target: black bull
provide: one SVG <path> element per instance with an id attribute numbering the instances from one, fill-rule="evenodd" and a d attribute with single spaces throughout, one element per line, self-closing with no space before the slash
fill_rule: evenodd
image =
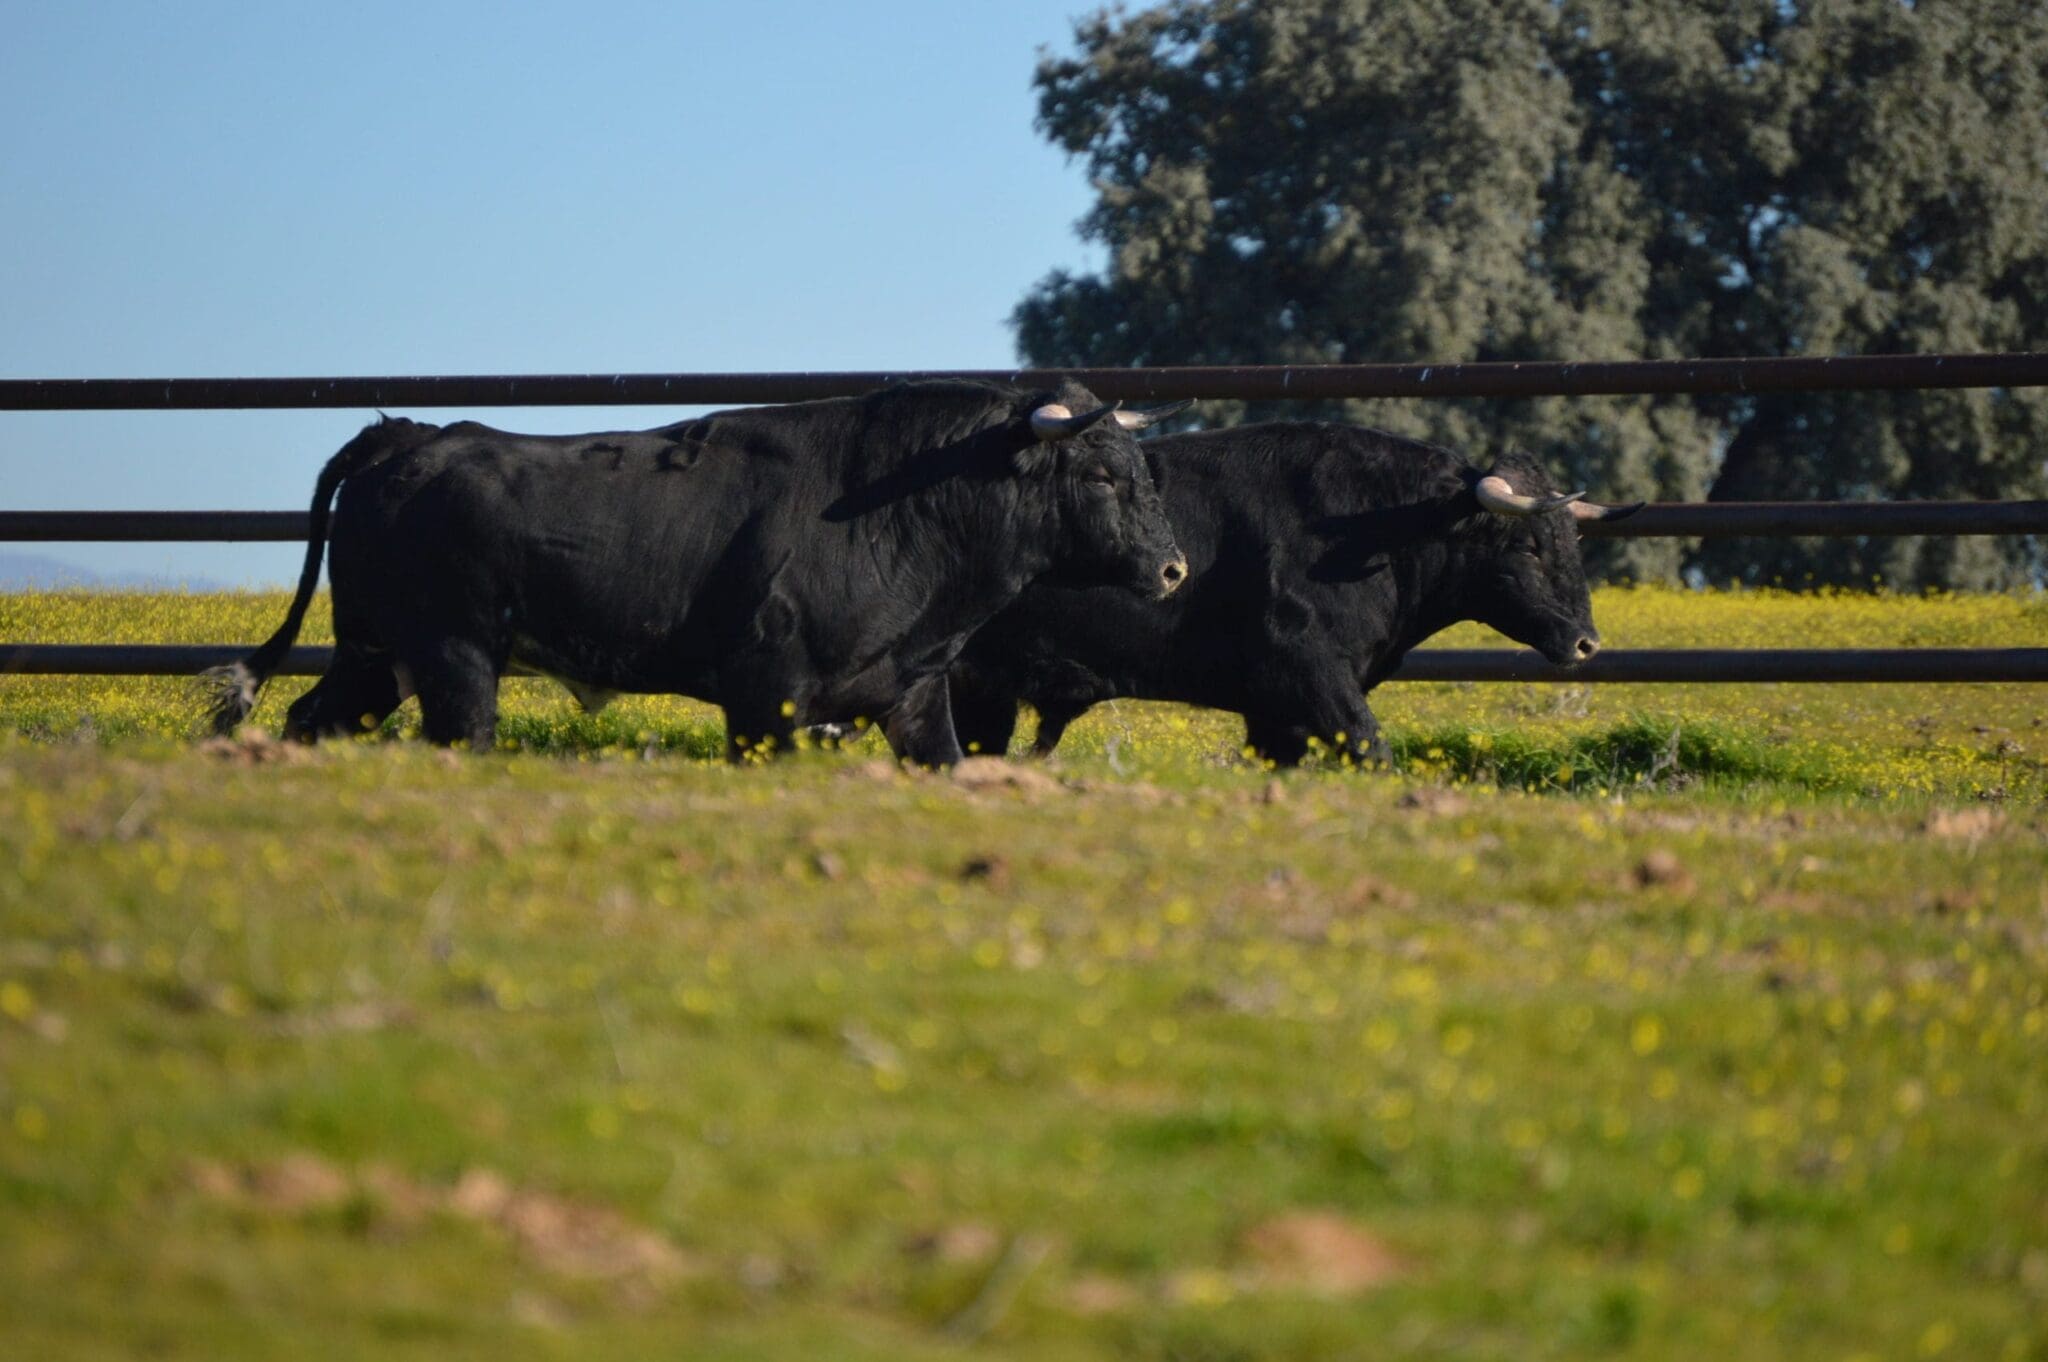
<path id="1" fill-rule="evenodd" d="M 615 692 L 680 693 L 724 707 L 730 755 L 786 747 L 798 725 L 877 719 L 900 754 L 931 765 L 960 759 L 946 698 L 945 671 L 971 633 L 1047 571 L 1163 596 L 1186 574 L 1133 431 L 1152 417 L 1105 409 L 1076 384 L 1038 393 L 986 382 L 904 383 L 856 398 L 731 411 L 644 432 L 555 437 L 516 436 L 469 422 L 442 427 L 389 418 L 366 429 L 330 460 L 316 485 L 305 570 L 287 618 L 272 639 L 217 676 L 216 729 L 240 723 L 294 640 L 319 576 L 323 536 L 329 539 L 336 649 L 328 671 L 288 712 L 286 735 L 305 740 L 373 728 L 415 692 L 430 741 L 493 746 L 498 678 L 515 665 L 563 680 L 588 706 Z"/>
<path id="2" fill-rule="evenodd" d="M 1417 643 L 1459 620 L 1479 620 L 1569 666 L 1599 647 L 1575 531 L 1577 519 L 1620 517 L 1637 508 L 1598 507 L 1557 495 L 1546 473 L 1526 455 L 1508 454 L 1490 470 L 1474 468 L 1450 451 L 1358 426 L 1301 423 L 1267 425 L 1154 439 L 1144 446 L 1192 574 L 1190 586 L 1171 600 L 1149 603 L 1107 592 L 1040 582 L 972 638 L 950 677 L 957 734 L 967 750 L 999 754 L 1008 749 L 1021 700 L 1040 712 L 1036 751 L 1050 754 L 1068 724 L 1096 702 L 1121 697 L 1177 701 L 1237 712 L 1245 717 L 1247 744 L 1263 759 L 1297 764 L 1318 741 L 1340 757 L 1382 763 L 1389 755 L 1365 696 Z"/>

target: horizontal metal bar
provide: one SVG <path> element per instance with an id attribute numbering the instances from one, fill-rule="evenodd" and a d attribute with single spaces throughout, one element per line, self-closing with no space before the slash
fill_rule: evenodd
<path id="1" fill-rule="evenodd" d="M 110 644 L 55 645 L 32 644 L 0 644 L 0 675 L 76 675 L 195 676 L 205 670 L 234 663 L 253 651 L 254 644 L 148 645 Z M 308 645 L 291 648 L 275 676 L 322 676 L 332 658 L 332 647 Z M 510 670 L 511 676 L 535 675 L 515 665 Z"/>
<path id="2" fill-rule="evenodd" d="M 205 670 L 235 662 L 252 651 L 254 645 L 0 644 L 0 675 L 76 675 L 191 676 Z M 303 646 L 290 649 L 277 675 L 310 676 L 323 674 L 330 660 L 333 648 L 324 646 Z"/>
<path id="3" fill-rule="evenodd" d="M 1655 649 L 1606 651 L 1576 668 L 1557 667 L 1533 651 L 1422 649 L 1411 652 L 1392 679 L 1422 681 L 1548 681 L 1595 683 L 1798 682 L 2048 682 L 2048 648 L 1969 649 L 1927 648 L 1923 649 Z"/>
<path id="4" fill-rule="evenodd" d="M 1393 679 L 1407 681 L 1630 683 L 1705 682 L 2048 682 L 2048 648 L 1928 649 L 1687 649 L 1620 650 L 1604 653 L 1578 668 L 1558 667 L 1534 652 L 1494 649 L 1423 649 L 1410 653 Z M 0 674 L 189 675 L 234 661 L 250 652 L 252 645 L 76 645 L 0 644 Z M 317 675 L 324 671 L 332 650 L 324 646 L 291 649 L 280 675 Z"/>
<path id="5" fill-rule="evenodd" d="M 1184 398 L 1253 400 L 1731 393 L 2048 386 L 2048 353 L 1728 358 L 1594 362 L 1516 362 L 986 370 L 926 370 L 668 374 L 230 378 L 0 379 L 0 410 L 504 407 L 558 405 L 705 405 L 776 403 L 852 395 L 904 378 L 989 378 L 1037 388 L 1073 377 L 1107 400 L 1164 401 Z"/>
<path id="6" fill-rule="evenodd" d="M 1613 538 L 2048 534 L 2048 501 L 1929 502 L 1822 502 L 1658 503 L 1618 522 L 1587 522 L 1579 528 L 1586 537 Z M 310 519 L 305 511 L 0 511 L 0 542 L 304 542 Z"/>
<path id="7" fill-rule="evenodd" d="M 311 518 L 305 510 L 290 511 L 0 511 L 0 542 L 306 542 Z"/>
<path id="8" fill-rule="evenodd" d="M 1590 538 L 1719 537 L 1853 537 L 1864 536 L 2048 534 L 2048 500 L 2023 501 L 1971 501 L 1691 502 L 1655 503 L 1618 522 L 1582 522 L 1579 533 Z"/>

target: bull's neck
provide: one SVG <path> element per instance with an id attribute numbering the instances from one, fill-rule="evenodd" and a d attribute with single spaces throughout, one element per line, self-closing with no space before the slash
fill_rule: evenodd
<path id="1" fill-rule="evenodd" d="M 1468 580 L 1473 570 L 1460 546 L 1432 539 L 1392 554 L 1393 574 L 1398 585 L 1387 655 L 1396 658 L 1441 631 L 1470 617 Z"/>
<path id="2" fill-rule="evenodd" d="M 887 508 L 890 525 L 883 539 L 891 547 L 886 566 L 894 588 L 914 602 L 921 632 L 937 635 L 976 628 L 1019 596 L 1028 584 L 1053 566 L 1049 545 L 1058 530 L 1043 497 L 1004 495 L 1005 482 L 958 477 L 922 490 Z"/>

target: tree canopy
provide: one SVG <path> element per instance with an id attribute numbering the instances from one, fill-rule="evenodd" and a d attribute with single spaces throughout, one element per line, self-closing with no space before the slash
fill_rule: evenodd
<path id="1" fill-rule="evenodd" d="M 1014 312 L 1021 352 L 1037 365 L 1602 359 L 2048 349 L 2048 6 L 2017 0 L 1172 0 L 1141 12 L 1105 11 L 1076 22 L 1074 51 L 1044 58 L 1037 74 L 1040 130 L 1089 168 L 1099 197 L 1079 229 L 1109 253 L 1100 274 L 1050 274 Z M 1474 450 L 1519 443 L 1601 498 L 2014 497 L 2047 493 L 2048 392 L 1981 391 L 1352 403 L 1322 410 L 1209 404 L 1208 420 L 1336 414 Z M 1979 587 L 2009 584 L 2040 572 L 2040 546 L 2014 540 L 1606 542 L 1607 571 L 1657 577 L 1694 565 L 1713 578 Z"/>

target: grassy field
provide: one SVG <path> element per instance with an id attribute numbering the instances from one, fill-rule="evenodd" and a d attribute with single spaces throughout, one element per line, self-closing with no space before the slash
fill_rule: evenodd
<path id="1" fill-rule="evenodd" d="M 1052 766 L 971 765 L 954 778 L 899 772 L 866 743 L 747 770 L 719 765 L 716 714 L 678 701 L 631 700 L 592 720 L 538 682 L 508 686 L 505 753 L 465 759 L 387 736 L 310 751 L 192 737 L 197 700 L 179 681 L 0 678 L 0 1357 L 392 1357 L 1905 1358 L 2048 1358 L 2048 692 L 2016 686 L 1758 687 L 1392 686 L 1375 701 L 1404 761 L 1394 775 L 1256 770 L 1224 717 L 1122 703 L 1084 720 Z M 1595 603 L 1609 646 L 2048 645 L 2043 601 L 1606 592 Z M 0 596 L 0 639 L 51 641 L 256 639 L 281 614 L 282 597 Z M 297 683 L 279 683 L 256 717 L 274 728 Z"/>

